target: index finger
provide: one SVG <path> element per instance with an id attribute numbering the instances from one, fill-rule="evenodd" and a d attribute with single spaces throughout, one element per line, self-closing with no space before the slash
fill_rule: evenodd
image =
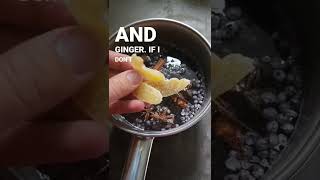
<path id="1" fill-rule="evenodd" d="M 118 70 L 123 71 L 132 69 L 132 67 L 130 63 L 128 62 L 116 62 L 115 58 L 116 59 L 118 57 L 130 57 L 127 55 L 123 54 L 112 51 L 109 51 L 109 68 L 116 70 Z"/>

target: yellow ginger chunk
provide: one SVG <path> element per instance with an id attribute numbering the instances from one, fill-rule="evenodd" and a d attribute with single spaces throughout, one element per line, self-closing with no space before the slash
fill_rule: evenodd
<path id="1" fill-rule="evenodd" d="M 144 82 L 135 90 L 136 91 L 132 94 L 135 96 L 140 100 L 146 102 L 150 104 L 160 104 L 162 101 L 162 97 L 163 97 L 159 90 L 158 90 L 150 85 Z"/>
<path id="2" fill-rule="evenodd" d="M 132 55 L 131 63 L 134 69 L 143 77 L 145 81 L 141 84 L 133 94 L 135 96 L 140 100 L 141 100 L 150 104 L 159 104 L 162 102 L 162 98 L 165 97 L 171 96 L 178 93 L 183 90 L 190 84 L 190 80 L 186 79 L 182 79 L 180 80 L 176 78 L 169 79 L 169 80 L 164 78 L 166 77 L 159 71 L 154 69 L 147 68 L 144 64 L 144 62 L 142 58 L 134 54 L 135 55 Z"/>
<path id="3" fill-rule="evenodd" d="M 147 68 L 144 64 L 144 62 L 142 58 L 134 54 L 135 55 L 132 55 L 131 63 L 133 67 L 146 81 L 151 82 L 160 82 L 165 80 L 165 76 L 159 71 L 149 68 Z"/>
<path id="4" fill-rule="evenodd" d="M 158 83 L 150 83 L 151 85 L 160 91 L 164 98 L 165 97 L 171 96 L 175 94 L 176 94 L 185 89 L 190 84 L 190 80 L 186 79 L 182 79 L 180 80 L 176 78 L 174 78 L 167 80 L 167 79 Z"/>

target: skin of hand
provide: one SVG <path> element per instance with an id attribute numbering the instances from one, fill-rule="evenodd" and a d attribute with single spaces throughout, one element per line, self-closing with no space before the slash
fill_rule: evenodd
<path id="1" fill-rule="evenodd" d="M 135 99 L 130 95 L 141 83 L 143 79 L 136 71 L 132 70 L 132 65 L 128 62 L 116 62 L 115 59 L 117 57 L 124 57 L 127 55 L 120 54 L 109 50 L 109 109 L 112 114 L 119 114 L 137 112 L 144 110 L 145 106 L 144 102 Z"/>
<path id="2" fill-rule="evenodd" d="M 58 116 L 51 116 L 41 115 L 58 108 L 56 106 L 66 101 L 87 83 L 105 63 L 104 57 L 105 51 L 91 35 L 78 27 L 62 3 L 58 1 L 37 1 L 3 0 L 0 3 L 0 91 L 0 166 L 7 166 L 32 165 L 60 162 L 69 162 L 98 157 L 107 151 L 107 145 L 106 128 L 97 122 L 80 117 L 76 119 L 65 119 Z M 117 75 L 112 81 L 117 79 L 124 83 L 122 78 L 131 71 L 127 71 Z M 114 100 L 118 99 L 123 95 L 114 91 Z M 119 106 L 123 101 L 118 101 L 113 107 Z M 129 101 L 128 108 L 133 105 Z M 124 88 L 114 86 L 113 88 Z"/>

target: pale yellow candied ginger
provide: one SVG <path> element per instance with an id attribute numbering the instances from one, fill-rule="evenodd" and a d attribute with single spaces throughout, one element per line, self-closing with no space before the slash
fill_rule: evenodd
<path id="1" fill-rule="evenodd" d="M 158 90 L 150 85 L 144 82 L 134 91 L 133 95 L 139 99 L 140 100 L 146 102 L 150 104 L 160 104 L 162 101 L 162 97 L 163 97 L 159 90 Z"/>
<path id="2" fill-rule="evenodd" d="M 175 94 L 176 94 L 185 89 L 190 84 L 190 80 L 186 79 L 182 79 L 180 80 L 176 78 L 170 78 L 172 79 L 167 79 L 158 83 L 150 83 L 151 85 L 160 91 L 164 98 L 165 97 L 171 96 Z"/>
<path id="3" fill-rule="evenodd" d="M 135 55 L 132 55 L 131 63 L 133 67 L 146 81 L 153 82 L 160 82 L 165 80 L 165 76 L 159 71 L 154 69 L 148 68 L 144 65 L 144 62 L 142 58 L 134 54 Z"/>
<path id="4" fill-rule="evenodd" d="M 189 85 L 190 85 L 190 80 L 186 79 L 180 79 L 180 80 L 176 78 L 169 79 L 165 79 L 165 77 L 160 71 L 146 67 L 142 58 L 134 54 L 132 57 L 131 63 L 133 67 L 144 79 L 144 81 L 137 89 L 133 94 L 140 100 L 141 100 L 150 104 L 159 104 L 162 102 L 162 98 L 165 97 L 171 96 L 178 93 L 183 90 Z"/>

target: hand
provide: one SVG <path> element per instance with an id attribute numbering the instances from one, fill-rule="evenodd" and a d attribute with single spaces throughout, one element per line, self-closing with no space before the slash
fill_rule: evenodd
<path id="1" fill-rule="evenodd" d="M 115 57 L 121 57 L 127 55 L 120 54 L 109 50 L 109 109 L 112 114 L 119 114 L 137 112 L 144 110 L 145 104 L 141 101 L 137 100 L 130 96 L 130 95 L 141 83 L 143 79 L 136 71 L 132 70 L 131 64 L 127 62 L 115 62 Z"/>
<path id="2" fill-rule="evenodd" d="M 35 121 L 36 117 L 47 112 L 72 96 L 95 75 L 96 71 L 105 63 L 103 56 L 105 51 L 101 48 L 93 37 L 76 26 L 72 17 L 59 1 L 34 1 L 4 0 L 0 3 L 0 88 L 0 153 L 1 165 L 24 165 L 54 162 L 67 162 L 97 157 L 106 151 L 107 145 L 106 128 L 96 122 L 79 118 L 74 121 L 70 119 L 63 119 L 43 116 Z"/>

